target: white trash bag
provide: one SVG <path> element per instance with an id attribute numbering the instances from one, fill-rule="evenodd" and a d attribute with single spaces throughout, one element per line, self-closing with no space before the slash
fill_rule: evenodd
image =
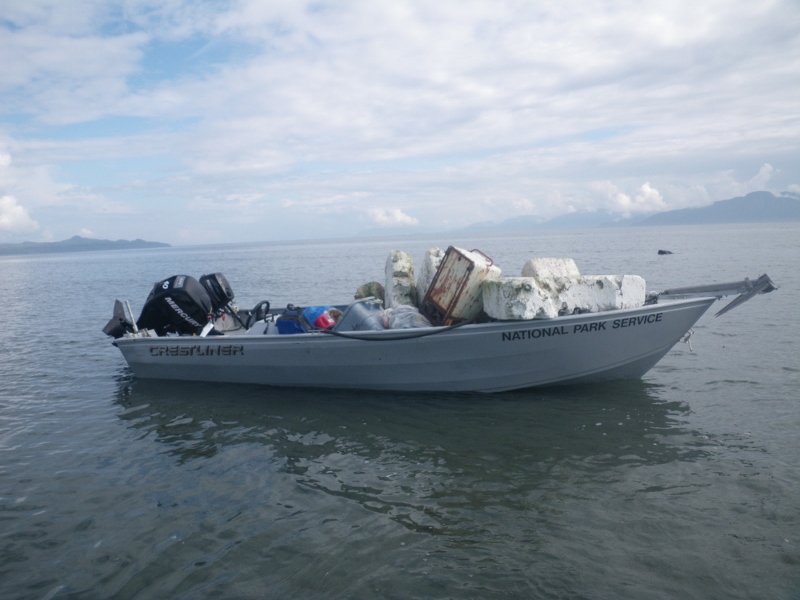
<path id="1" fill-rule="evenodd" d="M 416 307 L 408 305 L 401 305 L 384 310 L 384 322 L 387 329 L 406 329 L 431 327 L 432 325 L 426 317 L 422 315 Z"/>

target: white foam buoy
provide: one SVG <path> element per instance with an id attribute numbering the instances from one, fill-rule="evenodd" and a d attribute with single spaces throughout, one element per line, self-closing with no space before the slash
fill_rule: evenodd
<path id="1" fill-rule="evenodd" d="M 385 269 L 385 307 L 390 308 L 402 305 L 417 306 L 417 298 L 414 274 L 413 257 L 408 253 L 398 250 L 392 250 L 387 258 Z"/>
<path id="2" fill-rule="evenodd" d="M 444 251 L 437 247 L 432 247 L 428 249 L 422 263 L 419 273 L 417 277 L 416 286 L 418 304 L 421 303 L 426 293 L 435 274 L 445 255 Z"/>

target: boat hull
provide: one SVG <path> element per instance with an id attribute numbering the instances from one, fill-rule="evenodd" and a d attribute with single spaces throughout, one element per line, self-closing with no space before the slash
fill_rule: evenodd
<path id="1" fill-rule="evenodd" d="M 668 302 L 631 309 L 570 316 L 549 320 L 509 321 L 470 325 L 422 337 L 395 339 L 399 335 L 414 335 L 421 330 L 358 332 L 363 339 L 350 339 L 323 333 L 291 335 L 230 335 L 202 338 L 197 337 L 121 338 L 115 341 L 136 377 L 327 388 L 422 391 L 468 391 L 495 392 L 531 387 L 641 378 L 678 342 L 715 301 L 713 297 Z"/>

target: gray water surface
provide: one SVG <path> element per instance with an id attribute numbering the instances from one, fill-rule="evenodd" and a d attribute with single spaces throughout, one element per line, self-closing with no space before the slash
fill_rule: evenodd
<path id="1" fill-rule="evenodd" d="M 0 337 L 0 598 L 45 598 L 800 598 L 800 320 L 797 315 L 800 226 L 764 225 L 549 232 L 456 239 L 412 238 L 239 245 L 0 258 L 0 293 L 6 308 Z M 267 298 L 274 306 L 348 301 L 359 284 L 382 277 L 385 256 L 394 248 L 410 250 L 418 261 L 430 245 L 483 249 L 510 276 L 531 256 L 572 256 L 584 273 L 631 273 L 644 276 L 650 289 L 742 279 L 767 272 L 781 288 L 716 319 L 711 311 L 695 326 L 691 344 L 680 344 L 641 381 L 521 391 L 503 394 L 414 394 L 280 389 L 135 379 L 102 331 L 116 298 L 130 299 L 137 312 L 154 281 L 175 274 L 225 273 L 243 307 Z"/>

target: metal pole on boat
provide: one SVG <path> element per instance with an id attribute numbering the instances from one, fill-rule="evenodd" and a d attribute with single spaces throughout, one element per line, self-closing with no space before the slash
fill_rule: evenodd
<path id="1" fill-rule="evenodd" d="M 133 316 L 132 309 L 128 300 L 126 300 L 125 303 L 132 327 L 134 333 L 138 333 L 138 326 L 137 326 L 135 318 Z"/>

